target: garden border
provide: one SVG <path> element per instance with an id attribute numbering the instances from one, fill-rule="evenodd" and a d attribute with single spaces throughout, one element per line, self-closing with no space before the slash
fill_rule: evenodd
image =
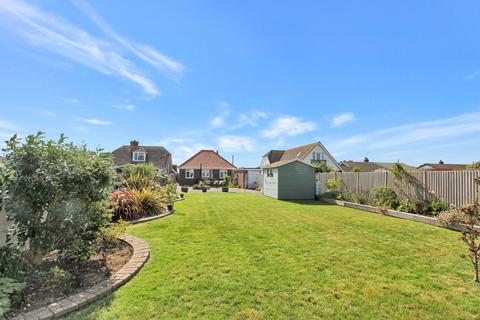
<path id="1" fill-rule="evenodd" d="M 72 295 L 43 307 L 15 316 L 10 320 L 36 320 L 51 319 L 63 316 L 79 309 L 104 297 L 108 294 L 114 291 L 127 282 L 141 269 L 148 259 L 150 255 L 150 250 L 148 244 L 144 241 L 129 235 L 122 235 L 117 238 L 129 245 L 133 248 L 133 253 L 129 261 L 119 270 L 109 277 L 110 278 L 80 292 Z"/>
<path id="2" fill-rule="evenodd" d="M 333 204 L 337 205 L 356 209 L 369 212 L 392 217 L 397 218 L 409 220 L 444 228 L 449 229 L 455 231 L 462 231 L 466 228 L 460 224 L 449 225 L 445 225 L 439 222 L 438 219 L 421 215 L 409 213 L 388 209 L 383 211 L 379 208 L 371 206 L 333 199 L 325 198 L 321 197 L 320 200 L 329 204 Z M 476 229 L 480 232 L 480 227 L 477 226 Z"/>

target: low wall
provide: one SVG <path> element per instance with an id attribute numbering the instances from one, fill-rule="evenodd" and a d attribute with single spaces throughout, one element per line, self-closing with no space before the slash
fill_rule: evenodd
<path id="1" fill-rule="evenodd" d="M 373 213 L 380 214 L 392 217 L 414 221 L 448 229 L 456 231 L 461 231 L 465 229 L 464 225 L 459 224 L 453 225 L 445 225 L 439 222 L 437 218 L 415 214 L 398 211 L 389 209 L 385 211 L 380 210 L 379 208 L 367 205 L 360 204 L 326 198 L 321 198 L 321 201 L 331 204 L 352 208 Z M 480 231 L 480 226 L 476 229 Z"/>

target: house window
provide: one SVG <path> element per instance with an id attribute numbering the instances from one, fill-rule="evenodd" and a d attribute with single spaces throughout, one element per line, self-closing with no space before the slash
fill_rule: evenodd
<path id="1" fill-rule="evenodd" d="M 186 169 L 185 172 L 185 178 L 188 179 L 193 179 L 194 177 L 194 169 Z"/>
<path id="2" fill-rule="evenodd" d="M 271 169 L 267 169 L 267 177 L 273 177 L 273 170 Z"/>
<path id="3" fill-rule="evenodd" d="M 146 153 L 144 152 L 133 152 L 133 161 L 138 162 L 145 162 L 146 157 Z"/>
<path id="4" fill-rule="evenodd" d="M 324 158 L 324 153 L 317 152 L 313 152 L 312 155 L 312 160 L 323 160 Z"/>
<path id="5" fill-rule="evenodd" d="M 202 170 L 201 174 L 202 178 L 209 178 L 210 176 L 210 169 L 202 169 Z"/>
<path id="6" fill-rule="evenodd" d="M 228 171 L 226 170 L 219 170 L 219 179 L 224 179 L 224 178 L 228 173 Z"/>

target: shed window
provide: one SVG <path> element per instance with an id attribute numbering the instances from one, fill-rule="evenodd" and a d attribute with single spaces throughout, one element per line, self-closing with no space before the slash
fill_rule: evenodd
<path id="1" fill-rule="evenodd" d="M 271 169 L 267 169 L 267 177 L 273 177 L 273 170 Z"/>
<path id="2" fill-rule="evenodd" d="M 185 172 L 185 178 L 188 179 L 193 179 L 194 177 L 194 169 L 186 169 Z"/>
<path id="3" fill-rule="evenodd" d="M 146 153 L 144 152 L 140 152 L 136 151 L 138 152 L 133 152 L 133 156 L 132 160 L 135 162 L 145 162 L 146 157 Z"/>

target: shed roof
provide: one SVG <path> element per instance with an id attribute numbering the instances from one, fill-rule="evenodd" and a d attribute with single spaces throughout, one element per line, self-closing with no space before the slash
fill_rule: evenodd
<path id="1" fill-rule="evenodd" d="M 266 169 L 276 168 L 289 164 L 289 163 L 298 162 L 310 167 L 314 168 L 316 168 L 312 166 L 299 160 L 300 159 L 286 159 L 288 160 L 283 160 L 270 164 L 264 166 L 263 168 Z"/>

